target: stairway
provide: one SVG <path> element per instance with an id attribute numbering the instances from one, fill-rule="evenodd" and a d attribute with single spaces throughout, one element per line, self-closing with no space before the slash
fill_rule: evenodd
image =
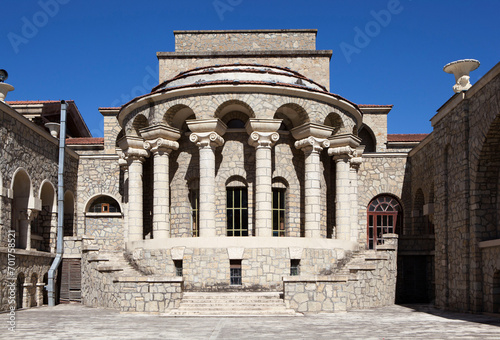
<path id="1" fill-rule="evenodd" d="M 280 297 L 280 292 L 185 292 L 179 307 L 163 315 L 170 316 L 264 316 L 268 315 L 279 316 L 283 316 L 298 315 L 293 309 L 287 309 L 284 302 Z"/>
<path id="2" fill-rule="evenodd" d="M 124 277 L 133 277 L 144 276 L 145 274 L 138 271 L 126 260 L 124 256 L 123 251 L 112 251 L 100 250 L 99 253 L 89 258 L 89 261 L 98 261 L 99 263 L 97 270 L 103 272 L 113 273 L 117 276 Z"/>

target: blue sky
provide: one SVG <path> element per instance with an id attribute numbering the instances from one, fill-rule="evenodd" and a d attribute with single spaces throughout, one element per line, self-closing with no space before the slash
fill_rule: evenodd
<path id="1" fill-rule="evenodd" d="M 361 1 L 315 0 L 306 1 L 256 0 L 119 1 L 47 0 L 35 1 L 3 0 L 0 27 L 0 67 L 10 72 L 8 81 L 17 89 L 8 95 L 7 100 L 75 100 L 93 135 L 103 136 L 102 118 L 97 107 L 119 106 L 135 96 L 149 92 L 158 81 L 157 51 L 174 51 L 173 30 L 251 29 L 318 28 L 317 50 L 333 50 L 331 65 L 331 91 L 359 104 L 394 104 L 388 119 L 388 133 L 429 133 L 432 129 L 429 120 L 440 106 L 453 95 L 454 77 L 441 71 L 446 63 L 460 59 L 473 58 L 481 62 L 480 68 L 470 74 L 473 84 L 500 60 L 500 25 L 498 21 L 500 2 L 496 0 L 462 1 L 392 0 Z"/>

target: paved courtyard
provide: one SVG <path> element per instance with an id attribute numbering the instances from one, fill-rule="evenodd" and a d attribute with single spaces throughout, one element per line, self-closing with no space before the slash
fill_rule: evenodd
<path id="1" fill-rule="evenodd" d="M 0 314 L 1 324 L 0 339 L 26 339 L 30 338 L 45 339 L 496 339 L 500 339 L 500 318 L 477 315 L 442 312 L 426 306 L 415 306 L 409 307 L 395 306 L 337 314 L 329 314 L 289 317 L 182 317 L 178 318 L 139 314 L 122 314 L 113 310 L 85 307 L 79 304 L 65 304 L 54 307 L 40 307 L 16 312 L 16 329 L 14 333 L 7 329 L 8 314 Z"/>

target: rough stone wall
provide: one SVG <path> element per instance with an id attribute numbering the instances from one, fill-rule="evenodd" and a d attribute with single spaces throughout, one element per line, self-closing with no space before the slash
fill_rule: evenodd
<path id="1" fill-rule="evenodd" d="M 363 123 L 371 129 L 374 135 L 376 144 L 376 152 L 383 152 L 387 149 L 386 145 L 387 141 L 387 114 L 383 113 L 384 114 L 370 114 L 365 112 L 363 115 Z"/>
<path id="2" fill-rule="evenodd" d="M 140 278 L 120 278 L 114 285 L 118 285 L 120 308 L 120 312 L 135 312 L 162 313 L 170 309 L 178 308 L 182 297 L 182 282 L 172 281 L 165 279 L 145 278 L 144 280 Z"/>
<path id="3" fill-rule="evenodd" d="M 105 250 L 120 250 L 124 249 L 123 221 L 123 217 L 109 217 L 87 216 L 85 220 L 85 235 L 94 238 L 94 244 Z"/>
<path id="4" fill-rule="evenodd" d="M 286 30 L 278 31 L 205 31 L 202 33 L 194 31 L 175 31 L 175 48 L 176 52 L 213 51 L 235 51 L 258 50 L 315 50 L 316 46 L 316 30 L 306 30 L 302 31 Z"/>
<path id="5" fill-rule="evenodd" d="M 29 251 L 18 249 L 15 250 L 15 258 L 8 258 L 8 248 L 1 247 L 0 250 L 0 262 L 2 265 L 0 268 L 0 311 L 8 310 L 12 306 L 9 302 L 9 284 L 13 282 L 17 282 L 17 278 L 19 274 L 23 274 L 25 283 L 32 283 L 32 277 L 34 273 L 37 277 L 37 283 L 42 283 L 45 274 L 47 274 L 53 261 L 55 254 L 33 251 Z M 7 266 L 8 260 L 14 260 L 15 265 L 14 268 L 15 277 L 9 275 Z M 32 286 L 27 293 L 31 295 L 29 300 L 33 301 L 34 296 L 33 291 L 36 287 Z M 16 296 L 19 294 L 17 285 L 16 287 Z M 36 306 L 36 304 L 29 303 L 32 306 Z"/>
<path id="6" fill-rule="evenodd" d="M 121 130 L 121 128 L 115 115 L 105 114 L 104 117 L 104 154 L 115 154 L 117 138 Z"/>
<path id="7" fill-rule="evenodd" d="M 112 196 L 120 205 L 122 202 L 122 197 L 120 191 L 120 168 L 118 164 L 118 156 L 104 156 L 101 158 L 93 158 L 81 156 L 78 171 L 78 193 L 76 201 L 77 223 L 77 235 L 84 235 L 87 229 L 86 224 L 87 220 L 92 223 L 93 219 L 87 219 L 85 216 L 87 205 L 90 199 L 100 195 Z M 111 219 L 107 221 L 115 221 Z M 115 230 L 115 233 L 120 232 Z M 123 213 L 123 205 L 122 210 Z"/>
<path id="8" fill-rule="evenodd" d="M 184 289 L 188 291 L 223 291 L 230 290 L 271 291 L 283 289 L 282 277 L 290 275 L 290 257 L 288 248 L 249 248 L 244 250 L 242 261 L 242 286 L 230 286 L 230 263 L 227 248 L 185 248 L 183 258 L 183 267 Z M 344 256 L 344 252 L 339 253 L 334 249 L 304 249 L 300 262 L 300 275 L 310 276 L 330 272 L 336 268 L 339 256 Z M 160 249 L 154 250 L 136 249 L 133 255 L 134 261 L 140 270 L 157 275 L 175 275 L 175 268 L 170 249 Z"/>
<path id="9" fill-rule="evenodd" d="M 358 195 L 359 211 L 358 216 L 359 236 L 358 238 L 360 245 L 365 245 L 367 241 L 367 209 L 369 204 L 374 197 L 383 194 L 393 195 L 402 203 L 405 217 L 408 214 L 407 203 L 402 200 L 404 190 L 408 187 L 407 183 L 406 168 L 407 159 L 406 154 L 399 156 L 395 156 L 377 155 L 363 155 L 363 161 L 358 171 Z"/>
<path id="10" fill-rule="evenodd" d="M 321 277 L 313 279 L 304 279 L 301 281 L 291 281 L 285 282 L 284 295 L 284 299 L 287 307 L 295 310 L 301 313 L 340 312 L 345 312 L 348 299 L 347 294 L 345 291 L 346 282 L 342 281 L 338 282 L 328 277 Z"/>
<path id="11" fill-rule="evenodd" d="M 500 284 L 499 280 L 500 274 L 500 246 L 493 247 L 483 248 L 481 253 L 482 263 L 483 280 L 484 294 L 484 312 L 496 313 L 500 312 L 500 306 L 498 305 L 500 301 L 496 301 L 496 306 L 497 310 L 494 309 L 494 295 L 499 296 Z M 497 281 L 495 281 L 495 275 L 497 275 Z"/>
<path id="12" fill-rule="evenodd" d="M 199 67 L 210 66 L 216 64 L 220 65 L 240 63 L 287 67 L 315 81 L 328 89 L 330 88 L 329 70 L 330 68 L 330 55 L 314 55 L 299 57 L 299 58 L 288 55 L 285 57 L 277 57 L 264 54 L 260 55 L 246 55 L 242 54 L 232 55 L 220 55 L 220 56 L 208 54 L 204 55 L 200 53 L 196 56 L 188 56 L 180 58 L 168 58 L 159 56 L 159 82 L 161 83 L 178 75 L 179 73 Z"/>
<path id="13" fill-rule="evenodd" d="M 93 307 L 102 307 L 118 309 L 120 308 L 120 301 L 118 297 L 118 285 L 113 284 L 114 277 L 114 273 L 107 273 L 98 271 L 99 261 L 89 261 L 92 257 L 94 252 L 88 252 L 84 251 L 82 254 L 81 265 L 81 299 L 83 305 Z"/>
<path id="14" fill-rule="evenodd" d="M 57 188 L 58 156 L 58 144 L 57 140 L 42 133 L 40 128 L 8 109 L 0 108 L 0 136 L 1 140 L 0 147 L 0 171 L 2 175 L 3 186 L 2 190 L 2 216 L 3 227 L 0 234 L 0 246 L 6 246 L 7 230 L 11 228 L 11 202 L 4 188 L 11 188 L 14 174 L 18 168 L 24 168 L 30 177 L 33 196 L 39 200 L 40 187 L 44 180 L 48 180 Z M 66 190 L 76 193 L 76 182 L 78 159 L 75 154 L 67 152 L 65 156 L 65 167 L 64 178 Z M 34 208 L 33 205 L 27 208 Z M 27 125 L 22 122 L 27 121 Z M 12 195 L 13 193 L 7 190 Z"/>

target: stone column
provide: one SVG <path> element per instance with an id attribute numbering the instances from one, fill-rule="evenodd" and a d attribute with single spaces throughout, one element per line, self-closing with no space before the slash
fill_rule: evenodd
<path id="1" fill-rule="evenodd" d="M 128 231 L 128 242 L 139 241 L 143 239 L 143 162 L 145 161 L 145 157 L 149 156 L 148 151 L 144 149 L 144 142 L 142 138 L 133 136 L 126 136 L 118 141 L 119 145 L 126 156 L 129 173 L 128 198 L 128 215 L 127 219 Z"/>
<path id="2" fill-rule="evenodd" d="M 146 159 L 139 156 L 132 155 L 128 156 L 129 178 L 129 195 L 128 238 L 129 242 L 138 241 L 143 240 L 143 163 Z"/>
<path id="3" fill-rule="evenodd" d="M 349 173 L 351 192 L 351 196 L 350 200 L 351 204 L 351 240 L 357 242 L 358 238 L 359 230 L 359 224 L 358 215 L 359 211 L 358 200 L 358 171 L 362 161 L 361 155 L 362 149 L 360 153 L 357 149 L 354 156 L 350 161 L 350 175 Z"/>
<path id="4" fill-rule="evenodd" d="M 329 149 L 329 155 L 332 156 L 336 164 L 336 189 L 335 206 L 336 210 L 335 214 L 336 218 L 336 239 L 351 240 L 351 220 L 352 208 L 350 200 L 351 198 L 350 175 L 350 159 L 352 156 L 352 148 L 348 146 Z"/>
<path id="5" fill-rule="evenodd" d="M 314 238 L 321 238 L 321 167 L 320 154 L 323 148 L 329 148 L 330 142 L 327 138 L 332 134 L 334 128 L 318 124 L 310 123 L 306 123 L 291 130 L 292 135 L 296 138 L 295 147 L 304 151 L 305 157 L 305 178 L 304 182 L 305 192 L 305 237 Z"/>
<path id="6" fill-rule="evenodd" d="M 21 211 L 19 217 L 19 234 L 20 242 L 19 246 L 27 250 L 31 250 L 31 223 L 37 215 L 39 211 L 32 209 L 26 209 L 28 210 Z"/>
<path id="7" fill-rule="evenodd" d="M 311 136 L 295 142 L 295 147 L 298 149 L 302 149 L 305 155 L 305 180 L 304 184 L 305 190 L 305 237 L 314 238 L 321 238 L 321 175 L 320 154 L 323 148 L 327 148 L 330 144 L 328 140 L 317 138 Z"/>
<path id="8" fill-rule="evenodd" d="M 38 306 L 38 307 L 43 305 L 43 293 L 44 285 L 46 285 L 42 282 L 43 283 L 36 283 L 36 306 Z"/>
<path id="9" fill-rule="evenodd" d="M 186 122 L 191 131 L 190 140 L 199 147 L 199 174 L 200 172 L 199 180 L 200 184 L 199 197 L 199 237 L 212 237 L 216 236 L 215 219 L 215 148 L 224 144 L 224 139 L 220 136 L 225 133 L 227 127 L 224 123 L 217 119 L 210 119 L 208 120 L 191 120 Z"/>
<path id="10" fill-rule="evenodd" d="M 169 193 L 170 189 L 169 176 L 169 155 L 172 150 L 178 149 L 179 145 L 176 141 L 167 140 L 162 138 L 157 138 L 156 140 L 145 142 L 145 148 L 150 150 L 154 157 L 153 196 L 153 223 L 154 239 L 167 239 L 170 235 L 170 216 Z"/>
<path id="11" fill-rule="evenodd" d="M 249 119 L 246 125 L 246 130 L 250 135 L 248 143 L 256 148 L 256 180 L 255 197 L 256 207 L 255 224 L 256 236 L 265 237 L 272 237 L 273 233 L 272 226 L 272 155 L 271 148 L 279 139 L 279 134 L 276 132 L 280 127 L 282 119 Z"/>
<path id="12" fill-rule="evenodd" d="M 31 287 L 34 285 L 31 283 L 24 283 L 23 286 L 23 290 L 22 295 L 23 293 L 22 304 L 22 308 L 27 308 L 31 307 Z"/>

